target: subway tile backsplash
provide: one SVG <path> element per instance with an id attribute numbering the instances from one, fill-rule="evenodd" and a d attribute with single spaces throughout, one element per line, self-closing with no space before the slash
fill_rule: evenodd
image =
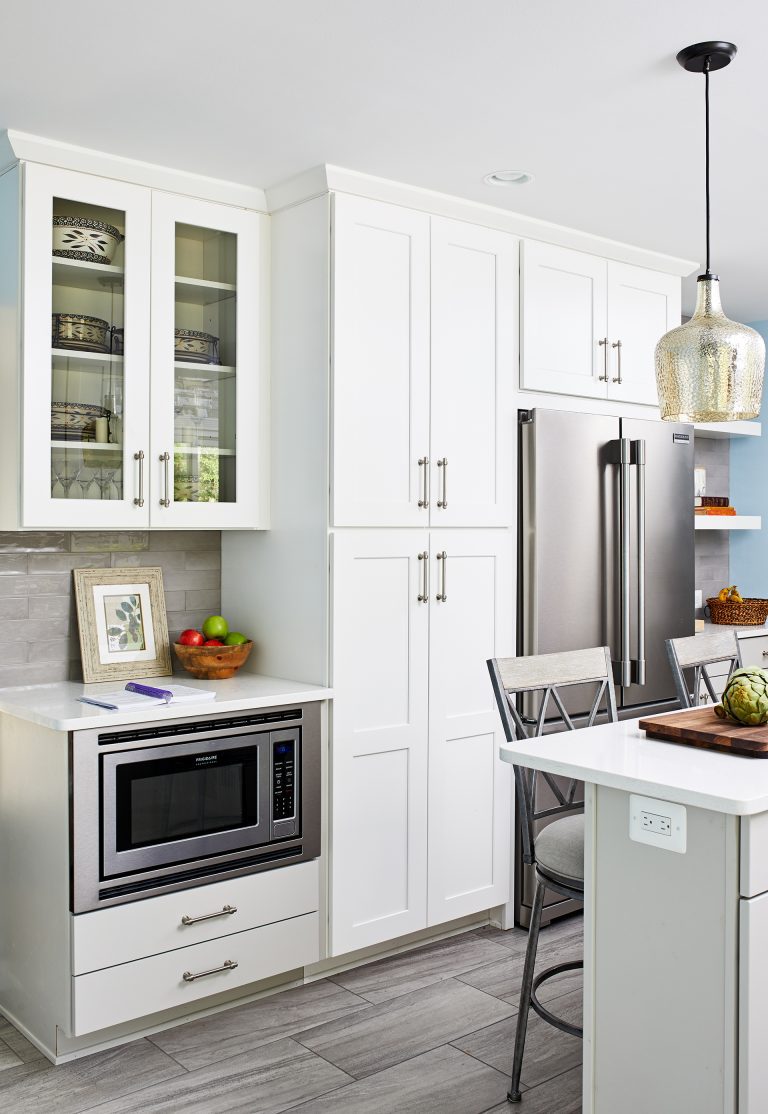
<path id="1" fill-rule="evenodd" d="M 37 532 L 0 532 L 0 618 L 3 634 L 3 652 L 0 667 L 0 687 L 82 678 L 72 575 L 73 568 L 95 568 L 161 566 L 163 573 L 169 632 L 172 641 L 184 628 L 198 626 L 208 614 L 220 612 L 221 534 L 215 531 L 141 531 Z"/>

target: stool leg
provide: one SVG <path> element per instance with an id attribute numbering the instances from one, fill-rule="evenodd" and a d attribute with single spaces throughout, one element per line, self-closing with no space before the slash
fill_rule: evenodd
<path id="1" fill-rule="evenodd" d="M 545 889 L 538 877 L 532 910 L 519 1003 L 510 1087 L 507 1097 L 508 1102 L 517 1103 L 521 1101 L 520 1080 L 530 1006 L 536 956 Z"/>

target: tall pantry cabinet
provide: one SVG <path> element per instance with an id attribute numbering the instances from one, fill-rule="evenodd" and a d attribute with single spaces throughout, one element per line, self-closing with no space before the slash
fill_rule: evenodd
<path id="1" fill-rule="evenodd" d="M 258 671 L 329 681 L 333 687 L 329 795 L 329 954 L 338 955 L 499 905 L 510 898 L 510 769 L 498 759 L 500 732 L 484 659 L 514 653 L 514 385 L 517 355 L 518 242 L 514 235 L 338 192 L 273 214 L 272 531 L 260 536 L 231 535 L 223 540 L 223 605 L 245 610 L 265 635 Z M 265 583 L 243 601 L 247 578 Z"/>

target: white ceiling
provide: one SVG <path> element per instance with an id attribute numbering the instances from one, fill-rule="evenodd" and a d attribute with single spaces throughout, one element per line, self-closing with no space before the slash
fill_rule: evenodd
<path id="1" fill-rule="evenodd" d="M 68 0 L 6 0 L 0 20 L 4 47 L 0 78 L 0 126 L 263 187 L 325 162 L 481 201 L 689 259 L 703 259 L 703 78 L 683 72 L 673 58 L 678 49 L 693 42 L 722 37 L 740 47 L 735 63 L 712 78 L 713 176 L 713 269 L 721 275 L 725 312 L 746 321 L 768 318 L 768 285 L 765 264 L 768 215 L 768 125 L 765 90 L 768 8 L 763 0 L 640 3 L 636 0 L 166 0 Z M 483 174 L 499 168 L 523 168 L 536 175 L 534 184 L 505 190 L 482 184 Z M 689 308 L 696 281 L 687 280 L 685 300 Z"/>

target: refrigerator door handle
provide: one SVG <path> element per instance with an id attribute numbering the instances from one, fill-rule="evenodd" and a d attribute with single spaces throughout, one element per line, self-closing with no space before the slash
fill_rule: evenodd
<path id="1" fill-rule="evenodd" d="M 618 461 L 620 472 L 619 507 L 620 580 L 620 661 L 615 664 L 615 679 L 620 686 L 629 687 L 632 682 L 631 643 L 630 634 L 630 585 L 631 581 L 630 560 L 630 540 L 631 536 L 630 523 L 632 442 L 625 437 L 618 440 Z"/>
<path id="2" fill-rule="evenodd" d="M 645 535 L 646 519 L 645 484 L 646 442 L 642 438 L 632 442 L 632 462 L 636 468 L 637 487 L 636 491 L 637 505 L 637 656 L 634 680 L 639 685 L 645 684 L 646 676 L 645 637 Z"/>

